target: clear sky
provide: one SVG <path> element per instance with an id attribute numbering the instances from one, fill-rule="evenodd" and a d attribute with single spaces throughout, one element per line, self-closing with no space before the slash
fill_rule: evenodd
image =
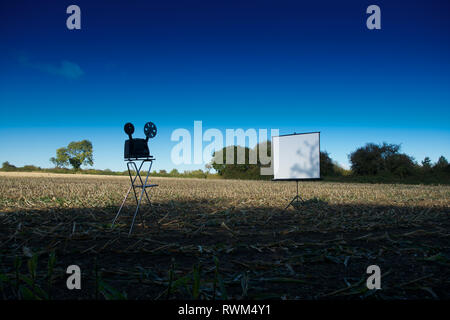
<path id="1" fill-rule="evenodd" d="M 94 168 L 126 170 L 123 160 L 124 122 L 132 121 L 136 128 L 135 137 L 143 137 L 143 125 L 150 120 L 158 126 L 158 136 L 150 141 L 150 151 L 157 159 L 153 169 L 197 169 L 205 165 L 173 165 L 169 152 L 177 144 L 169 139 L 176 128 L 193 129 L 194 120 L 202 120 L 204 129 L 277 128 L 282 133 L 321 131 L 321 147 L 343 166 L 349 167 L 347 155 L 367 142 L 401 143 L 403 151 L 420 161 L 427 155 L 435 162 L 441 154 L 450 159 L 450 2 L 433 0 L 413 1 L 351 1 L 347 0 L 331 1 L 220 1 L 124 1 L 36 1 L 6 0 L 0 2 L 0 162 L 7 161 L 16 165 L 34 164 L 43 167 L 52 167 L 49 158 L 55 155 L 55 150 L 73 141 L 88 139 L 94 144 Z M 66 9 L 71 3 L 81 7 L 81 30 L 68 30 Z M 371 3 L 381 7 L 381 30 L 368 30 L 366 9 Z"/>

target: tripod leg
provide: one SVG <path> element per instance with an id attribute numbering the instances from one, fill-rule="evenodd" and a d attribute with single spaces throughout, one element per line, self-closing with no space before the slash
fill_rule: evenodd
<path id="1" fill-rule="evenodd" d="M 291 206 L 294 201 L 295 201 L 296 197 L 294 197 L 290 202 L 284 209 L 283 212 L 289 208 L 289 206 Z"/>
<path id="2" fill-rule="evenodd" d="M 286 211 L 291 205 L 296 209 L 300 208 L 299 207 L 299 202 L 304 203 L 304 200 L 299 196 L 298 191 L 298 181 L 296 181 L 296 187 L 297 193 L 291 201 L 282 212 Z M 294 205 L 294 202 L 296 202 L 296 205 Z"/>
<path id="3" fill-rule="evenodd" d="M 286 207 L 287 208 L 284 208 L 283 212 L 288 209 L 291 205 L 296 209 L 298 209 L 299 206 L 298 205 L 296 206 L 293 205 L 294 202 L 301 203 L 299 202 L 304 203 L 304 200 L 298 195 L 296 195 Z"/>

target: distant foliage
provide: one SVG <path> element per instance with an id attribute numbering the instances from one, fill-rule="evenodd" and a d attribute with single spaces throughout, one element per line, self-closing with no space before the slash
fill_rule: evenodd
<path id="1" fill-rule="evenodd" d="M 14 171 L 18 168 L 17 167 L 11 164 L 7 161 L 5 162 L 3 162 L 2 167 L 2 171 Z"/>
<path id="2" fill-rule="evenodd" d="M 267 157 L 271 157 L 271 141 L 266 141 L 259 144 L 253 149 L 247 147 L 235 146 L 231 146 L 224 148 L 213 155 L 213 159 L 211 165 L 218 173 L 222 178 L 241 179 L 270 179 L 274 176 L 261 175 L 261 167 L 270 167 L 270 160 L 268 164 L 262 162 L 259 151 L 263 146 L 262 153 L 264 156 L 264 150 Z M 338 166 L 331 158 L 328 152 L 320 152 L 320 168 L 321 176 L 341 176 L 345 170 Z M 241 164 L 237 164 L 237 153 L 240 149 L 245 153 L 245 163 Z M 234 164 L 226 164 L 226 158 L 227 152 L 231 152 L 234 151 Z M 257 163 L 255 164 L 249 164 L 249 161 L 252 157 L 252 151 L 254 158 L 256 155 Z M 218 163 L 220 159 L 222 159 L 222 163 Z"/>
<path id="3" fill-rule="evenodd" d="M 339 176 L 344 175 L 346 174 L 346 170 L 342 168 L 336 163 L 334 162 L 327 151 L 321 151 L 320 154 L 320 171 L 321 177 Z"/>
<path id="4" fill-rule="evenodd" d="M 399 153 L 400 145 L 383 143 L 379 145 L 372 143 L 368 143 L 364 147 L 360 147 L 349 155 L 349 160 L 350 158 L 352 172 L 357 175 L 367 175 L 390 174 L 395 176 L 404 177 L 413 174 L 416 165 L 413 158 L 405 154 Z"/>
<path id="5" fill-rule="evenodd" d="M 438 171 L 447 172 L 447 173 L 450 172 L 450 168 L 449 164 L 447 160 L 444 156 L 441 156 L 433 167 L 434 170 Z"/>
<path id="6" fill-rule="evenodd" d="M 429 157 L 425 157 L 423 161 L 421 162 L 422 164 L 423 169 L 427 169 L 427 170 L 431 169 L 431 159 Z"/>
<path id="7" fill-rule="evenodd" d="M 432 163 L 431 158 L 425 157 L 419 164 L 410 156 L 400 152 L 400 145 L 384 143 L 380 144 L 369 143 L 357 149 L 348 156 L 351 163 L 351 170 L 347 170 L 341 167 L 333 160 L 328 152 L 324 151 L 320 152 L 320 165 L 321 177 L 330 181 L 374 183 L 403 183 L 450 184 L 450 164 L 444 156 L 440 157 L 436 163 Z M 154 171 L 150 175 L 161 177 L 178 177 L 208 179 L 222 178 L 227 179 L 272 179 L 272 175 L 261 175 L 261 167 L 270 167 L 271 147 L 270 141 L 266 141 L 259 144 L 253 149 L 236 146 L 229 146 L 213 154 L 212 162 L 205 166 L 206 171 L 196 170 L 180 172 L 175 168 L 168 172 L 163 169 L 158 172 Z M 80 165 L 93 165 L 92 144 L 86 140 L 78 142 L 72 142 L 67 147 L 58 149 L 55 157 L 50 159 L 57 168 L 47 169 L 29 165 L 18 167 L 6 161 L 2 163 L 1 171 L 15 171 L 28 172 L 35 171 L 57 173 L 72 173 L 114 175 L 128 175 L 128 171 L 115 172 L 108 169 L 103 170 L 93 169 L 81 169 Z M 234 151 L 234 164 L 226 164 L 227 152 Z M 243 163 L 238 163 L 238 150 L 243 150 Z M 260 158 L 259 149 L 264 147 L 262 154 L 266 153 L 264 159 Z M 250 159 L 256 159 L 256 164 L 250 164 Z M 218 173 L 209 173 L 213 168 Z M 75 170 L 68 169 L 67 166 L 72 166 Z"/>
<path id="8" fill-rule="evenodd" d="M 260 168 L 265 165 L 262 165 L 258 150 L 263 144 L 259 144 L 253 150 L 247 147 L 235 146 L 228 146 L 219 151 L 214 153 L 211 165 L 217 172 L 219 176 L 228 179 L 269 179 L 273 176 L 260 175 Z M 231 159 L 231 153 L 234 153 L 232 163 L 226 163 L 227 155 L 228 153 Z M 262 142 L 267 144 L 267 153 L 270 158 L 270 142 Z M 241 159 L 238 158 L 238 153 L 240 152 L 245 156 Z M 250 162 L 254 162 L 251 165 Z"/>
<path id="9" fill-rule="evenodd" d="M 413 174 L 416 166 L 416 164 L 413 159 L 413 158 L 405 154 L 393 154 L 385 159 L 386 166 L 385 170 L 389 173 L 399 177 L 404 177 L 409 176 Z"/>
<path id="10" fill-rule="evenodd" d="M 167 171 L 163 169 L 158 172 L 154 171 L 155 172 L 151 172 L 151 176 L 160 177 L 170 177 L 191 178 L 199 178 L 204 179 L 211 178 L 215 175 L 207 172 L 202 171 L 201 169 L 195 170 L 180 172 L 176 169 L 174 169 L 169 172 L 167 172 Z"/>
<path id="11" fill-rule="evenodd" d="M 37 167 L 33 165 L 26 165 L 22 167 L 16 167 L 16 166 L 11 164 L 8 161 L 4 162 L 3 162 L 1 171 L 11 171 L 9 172 L 15 171 L 30 172 L 34 171 L 38 171 L 43 170 L 39 167 Z"/>

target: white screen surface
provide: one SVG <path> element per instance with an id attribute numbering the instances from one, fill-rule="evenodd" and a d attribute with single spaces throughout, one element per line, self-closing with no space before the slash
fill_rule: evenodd
<path id="1" fill-rule="evenodd" d="M 315 133 L 296 134 L 272 137 L 272 151 L 273 159 L 274 179 L 290 179 L 294 180 L 301 179 L 315 179 L 320 178 L 320 133 Z"/>

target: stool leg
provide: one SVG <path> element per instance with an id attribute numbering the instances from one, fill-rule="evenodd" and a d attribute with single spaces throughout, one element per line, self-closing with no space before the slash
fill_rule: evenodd
<path id="1" fill-rule="evenodd" d="M 140 175 L 139 176 L 139 180 L 140 178 L 141 185 L 145 185 L 146 185 L 148 177 L 150 171 L 152 166 L 152 162 L 150 162 L 150 166 L 148 172 L 147 171 L 147 176 L 146 183 L 144 184 L 144 183 Z M 145 189 L 145 193 L 147 200 L 151 206 L 151 203 L 147 192 Z M 144 162 L 144 160 L 141 164 L 140 168 L 139 169 L 139 173 L 141 169 Z"/>
<path id="2" fill-rule="evenodd" d="M 140 172 L 142 168 L 144 161 L 142 161 L 138 169 L 137 165 L 133 162 L 131 163 L 133 164 L 136 171 L 136 175 L 132 181 L 133 181 L 133 189 L 136 202 L 137 207 L 138 206 L 140 202 L 138 199 L 135 186 L 134 187 L 134 183 L 138 177 L 141 182 L 141 185 L 143 185 L 141 175 L 140 177 Z M 145 224 L 142 213 L 140 212 L 139 211 L 140 215 L 141 221 L 144 227 L 145 227 Z"/>
<path id="3" fill-rule="evenodd" d="M 148 178 L 151 170 L 152 165 L 152 161 L 150 161 L 150 165 L 146 176 L 145 183 L 142 179 L 142 177 L 140 174 L 141 168 L 142 170 L 143 164 L 147 161 L 143 160 L 145 161 L 142 161 L 140 167 L 139 165 L 139 169 L 137 169 L 137 166 L 135 166 L 138 173 L 137 178 L 138 176 L 143 190 L 143 192 L 144 192 L 148 202 L 150 205 L 151 207 L 151 202 L 149 198 L 148 194 L 145 187 L 143 186 L 146 186 L 148 182 Z M 143 214 L 140 210 L 139 212 L 140 218 L 145 229 L 145 222 L 143 216 Z M 139 205 L 141 202 L 141 200 L 143 196 L 142 192 L 141 194 L 140 200 L 139 201 Z"/>
<path id="4" fill-rule="evenodd" d="M 147 199 L 151 207 L 151 203 L 145 186 L 147 186 L 148 180 L 152 165 L 152 160 L 150 160 L 150 165 L 146 176 L 145 183 L 142 179 L 140 172 L 142 168 L 144 163 L 149 160 L 143 160 L 138 168 L 135 162 L 131 161 L 127 163 L 127 166 L 130 178 L 131 185 L 127 193 L 117 214 L 113 221 L 113 225 L 118 217 L 125 203 L 128 196 L 133 188 L 134 195 L 136 202 L 137 207 L 133 217 L 129 232 L 129 237 L 131 235 L 134 225 L 137 214 L 139 213 L 143 226 L 145 227 L 145 223 L 142 212 L 139 211 L 142 200 L 144 193 L 145 193 Z M 140 193 L 139 200 L 137 195 L 136 188 L 134 184 L 138 177 L 141 184 L 142 189 Z M 130 164 L 131 163 L 136 171 L 136 175 L 133 180 L 131 172 Z"/>
<path id="5" fill-rule="evenodd" d="M 133 217 L 132 223 L 130 228 L 129 233 L 128 235 L 130 236 L 132 232 L 136 216 L 139 210 L 139 209 L 144 192 L 145 187 L 144 189 L 143 187 L 143 191 L 142 189 L 141 193 L 137 207 Z M 141 217 L 142 219 L 142 216 Z"/>
<path id="6" fill-rule="evenodd" d="M 139 173 L 140 167 L 138 171 L 138 169 L 135 163 L 133 162 L 128 162 L 127 165 L 129 175 L 131 184 L 119 209 L 112 223 L 111 227 L 112 229 L 123 208 L 131 190 L 132 189 L 133 189 L 134 195 L 136 202 L 137 206 L 139 202 L 137 197 L 135 188 L 134 184 L 138 176 L 139 176 L 140 179 Z M 136 170 L 136 175 L 133 179 L 130 168 L 130 163 L 133 164 Z"/>
<path id="7" fill-rule="evenodd" d="M 111 227 L 112 229 L 114 225 L 116 220 L 120 214 L 121 211 L 131 190 L 132 187 L 130 186 L 122 203 L 112 223 Z"/>
<path id="8" fill-rule="evenodd" d="M 131 171 L 128 167 L 128 169 L 130 176 L 131 184 L 134 192 L 135 202 L 136 200 L 136 205 L 138 204 L 138 200 L 136 192 L 136 188 L 135 188 L 134 184 L 136 180 L 139 176 L 139 173 L 140 167 L 139 170 L 134 162 L 130 162 L 134 165 L 136 171 L 136 175 L 133 180 L 131 177 Z"/>
<path id="9" fill-rule="evenodd" d="M 144 184 L 141 177 L 140 172 L 145 162 L 145 160 L 141 162 L 141 165 L 140 165 L 138 170 L 137 171 L 137 178 L 138 176 L 141 183 L 142 189 L 145 193 L 147 195 L 146 189 L 144 186 Z M 139 211 L 139 215 L 143 226 L 145 229 L 145 223 L 142 211 Z M 143 196 L 141 192 L 141 194 L 140 199 L 138 205 L 140 206 L 141 201 Z M 136 200 L 138 203 L 137 199 Z M 137 169 L 137 165 L 136 168 Z M 148 199 L 148 196 L 147 197 Z"/>
<path id="10" fill-rule="evenodd" d="M 141 177 L 140 172 L 145 161 L 142 161 L 140 167 L 139 165 L 139 170 L 136 165 L 137 164 L 134 164 L 136 171 L 137 174 L 135 179 L 135 181 L 138 176 L 141 183 L 142 190 L 139 199 L 139 201 L 137 201 L 136 193 L 135 191 L 135 195 L 137 203 L 137 207 L 133 217 L 132 223 L 130 228 L 129 235 L 131 235 L 133 229 L 136 216 L 139 211 L 140 218 L 144 227 L 145 227 L 145 221 L 144 221 L 142 212 L 140 211 L 139 210 L 143 195 L 145 192 L 148 201 L 150 202 L 148 195 L 146 191 L 146 187 L 148 180 L 148 178 L 151 167 L 152 162 L 150 163 L 150 167 L 146 177 L 145 183 L 143 182 Z"/>
<path id="11" fill-rule="evenodd" d="M 134 186 L 134 182 L 136 179 L 136 177 L 133 179 L 131 175 L 130 166 L 129 168 L 129 163 L 127 163 L 127 166 L 131 184 L 121 205 L 112 223 L 111 227 L 112 229 L 115 223 L 115 222 L 119 216 L 122 209 L 125 203 L 132 188 L 133 188 L 134 193 L 135 195 L 136 201 L 137 203 L 137 198 L 135 192 Z"/>
<path id="12" fill-rule="evenodd" d="M 148 180 L 149 176 L 152 166 L 153 161 L 150 161 L 149 169 L 148 169 L 146 178 L 145 185 L 147 185 Z M 150 206 L 151 208 L 152 206 L 152 205 L 148 195 L 147 191 L 145 191 L 146 197 L 148 202 Z"/>

